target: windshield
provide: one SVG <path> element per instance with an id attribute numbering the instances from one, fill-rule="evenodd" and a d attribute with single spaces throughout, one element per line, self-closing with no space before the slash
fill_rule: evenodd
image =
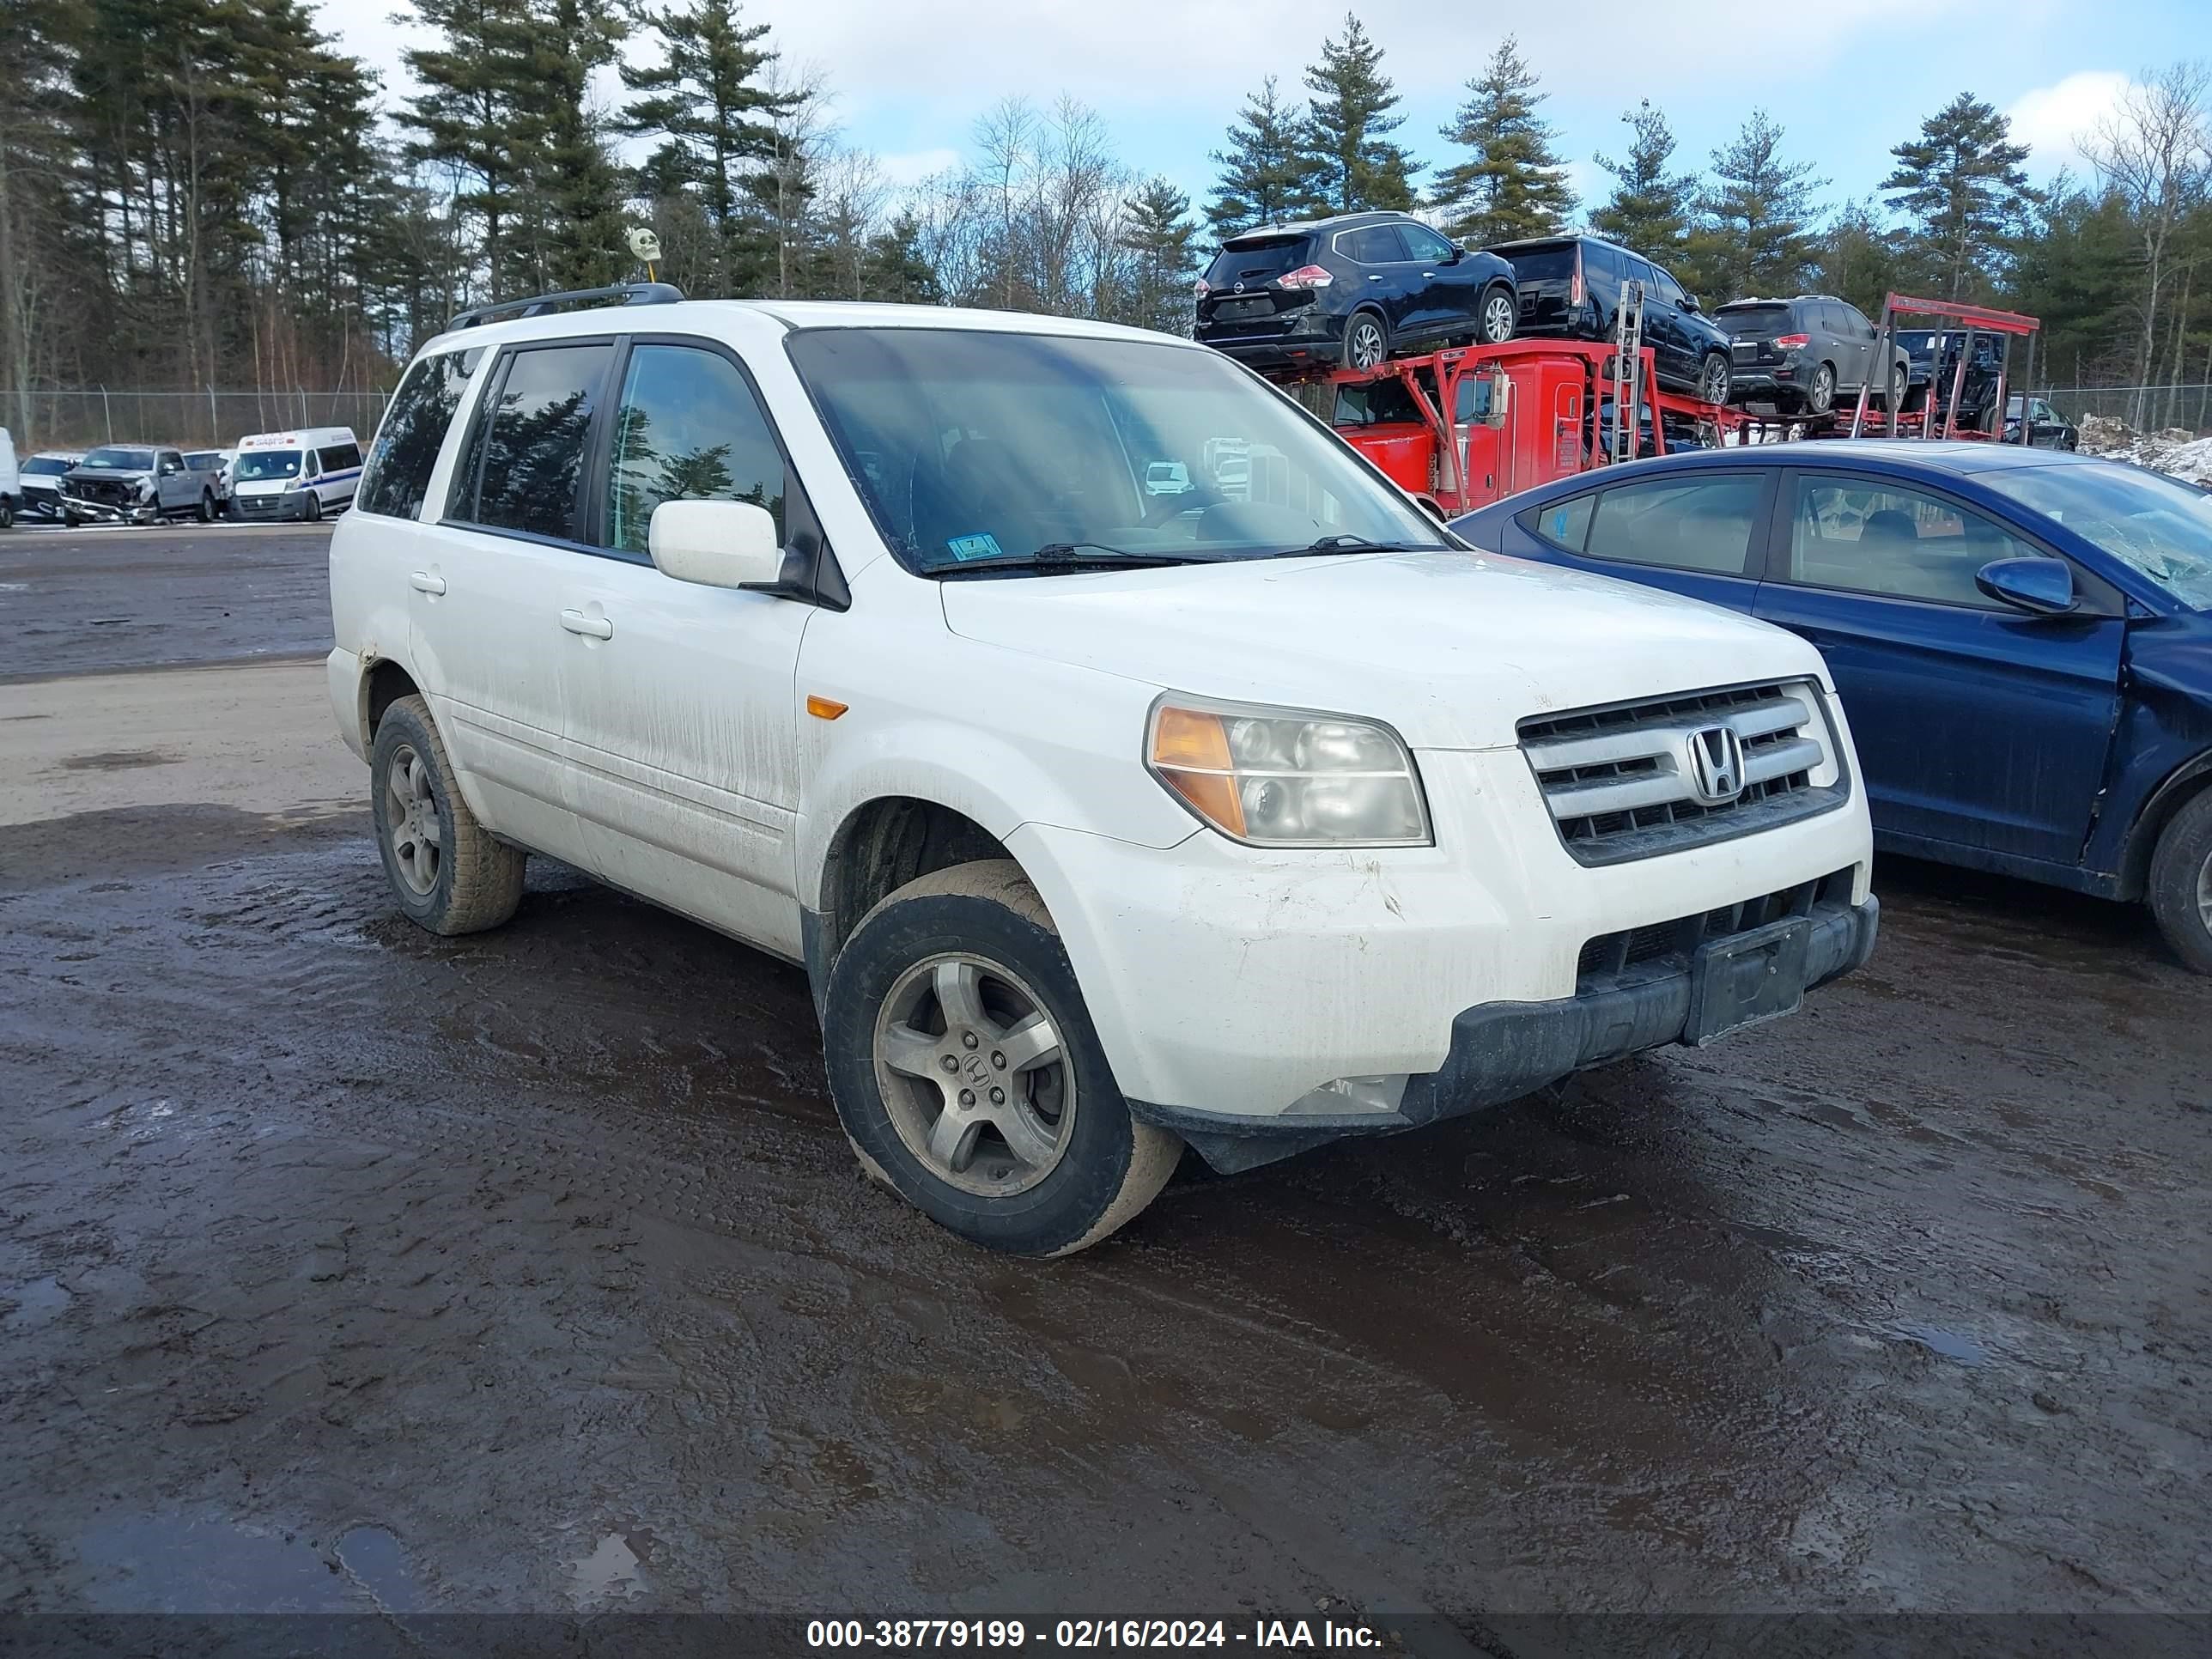
<path id="1" fill-rule="evenodd" d="M 1978 481 L 2020 504 L 2051 519 L 2150 580 L 2179 601 L 2193 609 L 2212 609 L 2212 498 L 2157 473 L 2115 463 L 2013 467 L 1978 474 Z"/>
<path id="2" fill-rule="evenodd" d="M 1324 428 L 1229 360 L 1207 350 L 1127 340 L 930 328 L 827 328 L 792 334 L 787 350 L 879 530 L 910 569 L 940 574 L 968 562 L 1066 545 L 1110 558 L 1112 551 L 1174 560 L 1261 557 L 1303 549 L 1327 536 L 1395 545 L 1449 546 L 1437 526 Z M 1188 480 L 1188 487 L 1158 491 L 1160 479 Z"/>
<path id="3" fill-rule="evenodd" d="M 1237 243 L 1224 248 L 1209 265 L 1205 279 L 1210 289 L 1229 288 L 1240 281 L 1255 287 L 1307 263 L 1308 240 L 1301 235 Z"/>
<path id="4" fill-rule="evenodd" d="M 234 477 L 240 482 L 290 478 L 298 476 L 301 467 L 301 452 L 295 450 L 257 450 L 240 453 L 234 468 Z"/>
<path id="5" fill-rule="evenodd" d="M 189 452 L 184 458 L 186 465 L 193 470 L 210 471 L 220 469 L 223 459 L 220 452 Z"/>
<path id="6" fill-rule="evenodd" d="M 23 472 L 33 475 L 57 475 L 65 473 L 76 464 L 60 458 L 36 457 L 25 463 L 22 469 Z"/>
<path id="7" fill-rule="evenodd" d="M 154 464 L 151 451 L 116 447 L 100 447 L 89 452 L 80 465 L 84 467 L 137 471 L 151 471 Z"/>

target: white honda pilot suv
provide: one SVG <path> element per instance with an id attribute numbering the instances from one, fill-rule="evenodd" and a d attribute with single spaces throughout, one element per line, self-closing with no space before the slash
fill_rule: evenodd
<path id="1" fill-rule="evenodd" d="M 377 436 L 356 506 L 332 536 L 331 694 L 344 738 L 369 764 L 376 839 L 398 906 L 441 934 L 494 927 L 516 911 L 530 854 L 555 859 L 798 964 L 811 976 L 836 1113 L 867 1171 L 967 1239 L 1033 1256 L 1080 1250 L 1137 1215 L 1190 1146 L 1218 1170 L 1243 1170 L 1340 1136 L 1396 1133 L 1522 1096 L 1580 1068 L 1666 1042 L 1702 1043 L 1798 1006 L 1804 992 L 1862 963 L 1875 939 L 1869 817 L 1844 717 L 1820 656 L 1790 634 L 1668 595 L 1470 551 L 1297 405 L 1225 357 L 1183 340 L 1059 318 L 852 304 L 696 302 L 648 286 L 559 298 L 624 304 L 465 315 L 414 360 Z"/>

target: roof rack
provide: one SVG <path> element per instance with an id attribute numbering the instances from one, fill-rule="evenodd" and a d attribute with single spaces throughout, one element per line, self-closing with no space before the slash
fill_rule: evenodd
<path id="1" fill-rule="evenodd" d="M 473 327 L 499 317 L 541 315 L 559 306 L 611 301 L 625 305 L 670 304 L 684 301 L 683 290 L 670 283 L 648 282 L 611 285 L 590 289 L 563 291 L 473 307 L 455 314 L 447 324 L 448 331 Z"/>

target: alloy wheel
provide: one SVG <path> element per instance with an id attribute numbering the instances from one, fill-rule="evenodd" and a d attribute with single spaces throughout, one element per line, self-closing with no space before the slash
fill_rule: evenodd
<path id="1" fill-rule="evenodd" d="M 1731 372 L 1728 359 L 1717 355 L 1709 360 L 1705 377 L 1705 402 L 1723 405 L 1728 400 L 1730 387 Z"/>
<path id="2" fill-rule="evenodd" d="M 1501 291 L 1493 293 L 1485 303 L 1482 313 L 1484 341 L 1487 343 L 1501 343 L 1510 338 L 1516 319 L 1516 307 L 1510 298 Z"/>
<path id="3" fill-rule="evenodd" d="M 428 896 L 436 887 L 442 863 L 441 828 L 428 765 L 410 744 L 395 746 L 386 774 L 386 831 L 401 878 L 417 896 Z"/>
<path id="4" fill-rule="evenodd" d="M 880 1006 L 873 1036 L 874 1070 L 890 1121 L 904 1145 L 938 1178 L 964 1191 L 993 1199 L 1012 1196 L 1036 1186 L 1057 1168 L 1070 1142 L 1078 1108 L 1077 1091 L 1060 1033 L 1036 993 L 1011 969 L 972 952 L 945 952 L 927 957 L 902 973 Z"/>
<path id="5" fill-rule="evenodd" d="M 2209 854 L 2199 871 L 2197 886 L 2197 897 L 2200 915 L 2208 932 L 2212 933 L 2212 854 Z"/>
<path id="6" fill-rule="evenodd" d="M 1352 367 L 1362 369 L 1376 368 L 1385 359 L 1386 343 L 1380 325 L 1370 319 L 1364 316 L 1354 319 L 1347 343 L 1346 354 Z"/>

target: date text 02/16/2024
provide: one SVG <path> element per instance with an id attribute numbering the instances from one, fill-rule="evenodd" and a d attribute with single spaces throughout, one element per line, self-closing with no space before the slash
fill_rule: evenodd
<path id="1" fill-rule="evenodd" d="M 1261 1649 L 1379 1649 L 1385 1644 L 1382 1635 L 1365 1624 L 1322 1620 L 1255 1620 L 1234 1624 L 1223 1620 L 1059 1620 L 1050 1626 L 1018 1620 L 926 1619 L 890 1620 L 813 1620 L 806 1626 L 806 1644 L 810 1650 L 1033 1649 L 1074 1651 L 1101 1650 L 1224 1648 L 1237 1645 Z"/>

